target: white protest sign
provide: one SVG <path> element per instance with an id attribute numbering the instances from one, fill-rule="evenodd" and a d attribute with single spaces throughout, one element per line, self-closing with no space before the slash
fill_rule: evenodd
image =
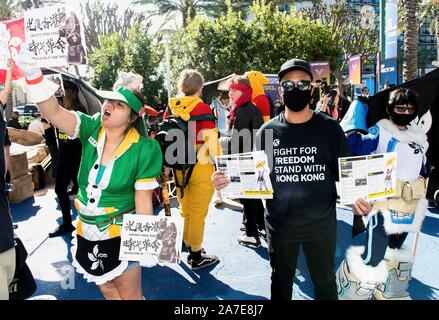
<path id="1" fill-rule="evenodd" d="M 9 35 L 6 25 L 4 23 L 0 23 L 0 69 L 6 70 L 7 66 L 7 62 L 9 53 L 8 47 Z"/>
<path id="2" fill-rule="evenodd" d="M 79 14 L 69 6 L 59 5 L 26 11 L 24 16 L 25 20 L 25 35 L 30 51 L 35 54 L 37 62 L 37 67 L 58 67 L 67 66 L 70 64 L 78 65 L 87 63 L 87 58 L 85 48 L 84 33 Z"/>
<path id="3" fill-rule="evenodd" d="M 355 201 L 361 198 L 371 201 L 375 201 L 380 200 L 394 196 L 396 192 L 397 174 L 397 155 L 395 151 L 390 153 L 378 154 L 363 156 L 339 158 L 340 203 L 344 205 L 349 205 L 355 203 Z"/>
<path id="4" fill-rule="evenodd" d="M 143 254 L 149 254 L 157 258 L 160 263 L 178 263 L 181 255 L 181 246 L 183 237 L 184 219 L 178 216 L 169 217 L 165 216 L 133 215 L 124 215 L 123 225 L 121 232 L 121 244 L 119 258 L 120 260 L 137 261 L 142 261 Z"/>
<path id="5" fill-rule="evenodd" d="M 263 150 L 250 153 L 236 154 L 216 157 L 216 162 L 218 170 L 223 170 L 230 179 L 230 184 L 221 191 L 222 196 L 226 198 L 262 199 L 273 199 L 274 192 L 272 186 L 270 178 L 270 169 L 269 169 L 267 156 Z"/>

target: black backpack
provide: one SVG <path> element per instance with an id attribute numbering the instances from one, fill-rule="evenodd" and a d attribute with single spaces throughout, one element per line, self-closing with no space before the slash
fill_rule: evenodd
<path id="1" fill-rule="evenodd" d="M 158 131 L 155 138 L 159 143 L 161 147 L 163 158 L 163 164 L 167 167 L 177 170 L 182 171 L 182 180 L 181 184 L 175 179 L 176 186 L 180 189 L 182 197 L 184 196 L 184 189 L 188 184 L 197 160 L 196 146 L 193 142 L 196 137 L 192 137 L 191 131 L 189 127 L 189 123 L 178 117 L 173 116 L 169 107 L 168 108 L 168 112 L 169 116 L 160 123 L 158 127 Z M 191 116 L 190 121 L 195 123 L 199 121 L 211 121 L 215 124 L 215 117 L 211 114 L 204 114 L 197 116 Z M 184 151 L 184 154 L 179 154 L 179 151 Z"/>

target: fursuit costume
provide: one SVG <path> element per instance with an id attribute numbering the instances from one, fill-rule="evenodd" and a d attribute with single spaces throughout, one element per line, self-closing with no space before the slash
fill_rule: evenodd
<path id="1" fill-rule="evenodd" d="M 201 251 L 203 242 L 205 222 L 208 213 L 208 209 L 214 193 L 213 185 L 211 181 L 211 177 L 215 170 L 214 164 L 216 156 L 221 155 L 221 148 L 218 139 L 218 131 L 214 121 L 205 120 L 195 121 L 195 141 L 188 142 L 196 144 L 197 162 L 192 169 L 187 170 L 184 176 L 189 176 L 189 182 L 185 186 L 183 182 L 183 172 L 180 170 L 174 170 L 176 182 L 184 187 L 184 196 L 179 188 L 177 188 L 177 195 L 180 206 L 180 213 L 184 220 L 184 230 L 183 239 L 185 244 L 190 247 L 193 252 Z M 211 108 L 199 98 L 195 97 L 170 98 L 170 109 L 173 117 L 179 117 L 185 121 L 191 122 L 191 117 L 195 117 L 205 115 L 212 115 Z M 166 110 L 164 117 L 170 116 Z M 193 171 L 188 175 L 189 170 Z"/>
<path id="2" fill-rule="evenodd" d="M 411 250 L 402 246 L 409 232 L 419 232 L 424 219 L 427 206 L 427 202 L 425 198 L 426 190 L 425 168 L 426 160 L 424 148 L 427 142 L 427 137 L 424 131 L 414 123 L 408 126 L 406 132 L 401 130 L 389 120 L 383 119 L 369 129 L 367 134 L 354 133 L 348 136 L 348 141 L 354 153 L 361 155 L 377 154 L 391 152 L 396 152 L 398 159 L 396 196 L 373 203 L 373 211 L 367 216 L 362 217 L 364 224 L 367 228 L 367 242 L 365 247 L 350 247 L 336 274 L 339 298 L 345 300 L 367 300 L 371 299 L 382 300 L 410 299 L 408 292 L 408 283 L 411 278 L 413 257 Z M 363 118 L 368 107 L 355 100 L 348 115 L 363 113 Z M 343 122 L 342 127 L 347 131 Z"/>

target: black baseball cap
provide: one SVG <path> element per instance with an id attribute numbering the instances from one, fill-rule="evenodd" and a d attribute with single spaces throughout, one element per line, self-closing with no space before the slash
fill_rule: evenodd
<path id="1" fill-rule="evenodd" d="M 309 64 L 307 61 L 300 59 L 291 59 L 283 64 L 280 69 L 279 74 L 278 72 L 279 79 L 282 79 L 284 75 L 291 71 L 300 70 L 305 72 L 309 74 L 311 78 L 312 81 L 313 79 L 313 75 Z"/>

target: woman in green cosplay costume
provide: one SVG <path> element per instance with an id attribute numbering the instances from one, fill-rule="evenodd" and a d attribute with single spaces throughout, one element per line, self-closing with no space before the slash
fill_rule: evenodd
<path id="1" fill-rule="evenodd" d="M 72 138 L 80 138 L 83 149 L 81 163 L 78 177 L 79 191 L 75 204 L 79 215 L 72 243 L 73 266 L 90 282 L 96 283 L 106 299 L 125 299 L 130 300 L 143 299 L 141 283 L 141 269 L 138 263 L 119 260 L 120 236 L 123 214 L 142 214 L 149 215 L 153 214 L 152 193 L 158 185 L 156 179 L 161 173 L 162 159 L 160 146 L 155 140 L 151 140 L 140 135 L 135 127 L 139 111 L 144 105 L 141 96 L 122 86 L 116 91 L 101 91 L 97 92 L 105 101 L 102 107 L 102 113 L 91 116 L 78 112 L 70 112 L 59 106 L 53 94 L 57 90 L 57 86 L 44 79 L 39 68 L 32 68 L 33 57 L 26 47 L 22 47 L 17 63 L 25 74 L 26 78 L 22 85 L 27 94 L 28 100 L 35 103 L 51 123 Z"/>

